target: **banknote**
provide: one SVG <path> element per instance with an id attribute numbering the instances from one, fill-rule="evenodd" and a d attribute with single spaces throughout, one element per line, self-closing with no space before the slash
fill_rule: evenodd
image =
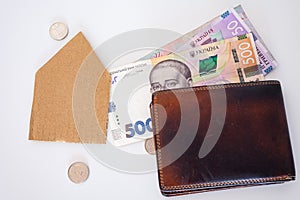
<path id="1" fill-rule="evenodd" d="M 262 80 L 264 77 L 259 67 L 259 61 L 252 34 L 250 33 L 204 45 L 189 49 L 188 50 L 159 57 L 140 61 L 109 70 L 112 80 L 109 113 L 109 131 L 112 137 L 112 141 L 116 147 L 144 140 L 148 138 L 152 137 L 152 126 L 149 110 L 149 106 L 151 99 L 151 93 L 159 90 L 177 88 L 207 85 L 222 83 L 246 82 Z"/>
<path id="2" fill-rule="evenodd" d="M 263 78 L 262 72 L 259 66 L 260 64 L 254 42 L 253 35 L 251 33 L 242 35 L 196 47 L 182 52 L 170 54 L 165 56 L 151 59 L 153 66 L 156 66 L 152 71 L 154 71 L 158 64 L 156 64 L 166 60 L 178 60 L 187 65 L 191 72 L 192 86 L 210 85 L 220 83 L 225 83 L 246 82 L 262 80 Z M 161 73 L 162 77 L 168 75 L 167 70 L 165 73 Z"/>
<path id="3" fill-rule="evenodd" d="M 173 41 L 165 45 L 159 49 L 157 49 L 145 56 L 139 59 L 139 60 L 143 60 L 162 56 L 170 54 L 175 52 L 179 52 L 181 50 L 185 50 L 192 47 L 195 47 L 195 45 L 189 45 L 191 41 L 191 40 L 196 34 L 201 35 L 206 38 L 208 38 L 210 33 L 211 33 L 211 25 L 213 22 L 217 24 L 221 22 L 222 20 L 217 17 L 202 25 L 194 30 L 189 32 Z M 203 41 L 202 43 L 198 43 L 198 45 L 205 44 Z"/>
<path id="4" fill-rule="evenodd" d="M 238 6 L 230 9 L 201 26 L 190 32 L 158 49 L 143 57 L 140 60 L 152 58 L 167 55 L 174 52 L 179 52 L 198 46 L 207 44 L 218 41 L 245 34 L 250 33 L 250 32 L 254 34 L 255 44 L 256 44 L 262 70 L 265 75 L 269 73 L 271 70 L 277 66 L 277 63 L 272 55 L 263 42 L 261 38 L 250 21 L 247 17 L 242 7 Z"/>
<path id="5" fill-rule="evenodd" d="M 255 28 L 249 19 L 241 5 L 239 5 L 234 8 L 234 9 L 239 15 L 241 18 L 247 25 L 251 30 L 254 36 L 254 38 L 258 54 L 260 60 L 260 64 L 263 72 L 265 75 L 269 73 L 271 71 L 279 65 L 265 44 Z"/>
<path id="6" fill-rule="evenodd" d="M 151 60 L 144 60 L 122 66 L 110 68 L 109 71 L 112 78 L 112 83 L 110 91 L 110 100 L 108 112 L 108 141 L 117 146 L 122 146 L 142 141 L 152 136 L 152 126 L 149 109 L 149 105 L 151 96 L 148 78 L 151 70 L 153 66 L 152 65 Z"/>

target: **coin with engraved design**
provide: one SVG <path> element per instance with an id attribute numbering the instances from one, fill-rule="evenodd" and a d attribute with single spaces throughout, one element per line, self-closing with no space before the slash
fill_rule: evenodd
<path id="1" fill-rule="evenodd" d="M 69 29 L 68 31 L 68 26 L 65 24 L 61 22 L 56 22 L 52 24 L 49 29 L 49 33 L 52 39 L 53 38 L 55 40 L 59 41 L 64 39 L 68 35 Z"/>
<path id="2" fill-rule="evenodd" d="M 151 155 L 155 155 L 155 151 L 156 153 L 154 143 L 154 138 L 152 137 L 153 138 L 149 138 L 145 140 L 145 148 L 147 152 Z"/>
<path id="3" fill-rule="evenodd" d="M 89 170 L 88 165 L 82 162 L 76 162 L 72 164 L 71 164 L 68 170 L 68 176 L 71 181 L 75 183 L 81 183 L 87 180 L 87 179 L 89 175 Z"/>

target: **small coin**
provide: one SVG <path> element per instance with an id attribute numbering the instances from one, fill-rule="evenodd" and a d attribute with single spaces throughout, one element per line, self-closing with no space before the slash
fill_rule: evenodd
<path id="1" fill-rule="evenodd" d="M 69 31 L 68 32 L 68 28 L 67 25 L 61 22 L 56 22 L 52 24 L 49 29 L 49 33 L 51 37 L 55 40 L 62 40 L 67 36 Z"/>
<path id="2" fill-rule="evenodd" d="M 81 162 L 76 162 L 72 164 L 71 165 L 68 170 L 68 176 L 71 181 L 75 183 L 81 183 L 87 180 L 87 179 L 89 175 L 89 169 L 87 165 L 85 163 Z"/>
<path id="3" fill-rule="evenodd" d="M 153 138 L 149 138 L 145 140 L 145 148 L 147 152 L 151 155 L 155 155 L 156 151 L 155 152 L 154 138 L 152 137 Z"/>

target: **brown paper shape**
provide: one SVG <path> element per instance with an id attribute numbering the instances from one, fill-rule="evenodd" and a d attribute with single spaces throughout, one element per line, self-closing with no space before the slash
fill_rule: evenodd
<path id="1" fill-rule="evenodd" d="M 80 31 L 71 41 L 70 41 L 53 57 L 43 66 L 37 72 L 35 78 L 35 84 L 30 125 L 29 140 L 51 141 L 95 143 L 105 143 L 106 137 L 108 114 L 109 92 L 110 91 L 111 79 L 109 74 L 94 52 L 89 43 Z"/>

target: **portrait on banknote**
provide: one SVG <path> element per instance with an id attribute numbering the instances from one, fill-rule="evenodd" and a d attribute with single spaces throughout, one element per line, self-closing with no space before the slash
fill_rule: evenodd
<path id="1" fill-rule="evenodd" d="M 172 89 L 190 87 L 192 86 L 192 83 L 191 72 L 188 66 L 184 63 L 180 61 L 173 59 L 169 59 L 160 62 L 153 67 L 150 73 L 149 78 L 150 83 L 151 87 L 151 92 L 153 92 L 168 89 Z"/>

